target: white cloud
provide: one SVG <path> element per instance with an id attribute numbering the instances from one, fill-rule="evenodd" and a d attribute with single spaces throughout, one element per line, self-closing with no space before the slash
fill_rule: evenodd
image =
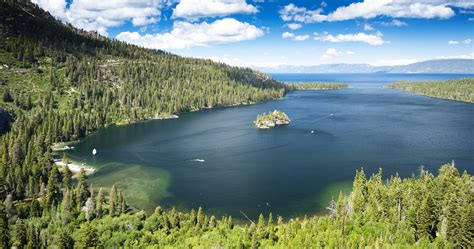
<path id="1" fill-rule="evenodd" d="M 37 4 L 43 8 L 48 11 L 54 16 L 61 19 L 64 18 L 65 14 L 66 6 L 66 1 L 64 0 L 32 0 L 33 3 Z"/>
<path id="2" fill-rule="evenodd" d="M 387 42 L 382 39 L 382 35 L 379 31 L 377 34 L 368 34 L 364 33 L 350 34 L 339 34 L 335 35 L 329 34 L 326 33 L 321 35 L 322 34 L 315 33 L 315 35 L 314 39 L 319 41 L 330 42 L 334 43 L 337 42 L 363 42 L 367 43 L 371 45 L 381 45 Z"/>
<path id="3" fill-rule="evenodd" d="M 141 35 L 137 32 L 123 32 L 117 35 L 116 39 L 144 47 L 156 49 L 183 49 L 198 46 L 206 46 L 218 44 L 250 40 L 263 36 L 264 32 L 255 26 L 248 23 L 238 21 L 232 18 L 225 18 L 211 23 L 204 22 L 200 23 L 192 23 L 180 21 L 174 22 L 173 28 L 170 32 L 161 34 L 151 34 Z"/>
<path id="4" fill-rule="evenodd" d="M 337 50 L 333 48 L 329 48 L 329 50 L 328 48 L 325 54 L 333 56 L 338 54 Z"/>
<path id="5" fill-rule="evenodd" d="M 468 39 L 470 38 L 460 41 L 454 40 L 449 40 L 448 43 L 450 45 L 454 45 L 463 44 L 468 45 L 472 43 L 472 39 Z"/>
<path id="6" fill-rule="evenodd" d="M 395 19 L 389 22 L 381 22 L 380 24 L 383 26 L 387 26 L 400 27 L 409 25 L 405 22 Z"/>
<path id="7" fill-rule="evenodd" d="M 366 23 L 365 23 L 363 27 L 365 31 L 373 31 L 374 29 L 370 24 Z"/>
<path id="8" fill-rule="evenodd" d="M 144 26 L 158 22 L 158 19 L 154 17 L 149 17 L 151 18 L 145 17 L 137 17 L 132 19 L 132 24 L 135 26 Z"/>
<path id="9" fill-rule="evenodd" d="M 341 52 L 334 48 L 330 48 L 326 50 L 326 51 L 322 56 L 321 54 L 321 59 L 326 60 L 328 60 L 338 56 L 347 55 L 352 55 L 355 53 L 351 51 L 349 51 Z"/>
<path id="10" fill-rule="evenodd" d="M 444 0 L 427 0 L 418 2 L 407 0 L 365 0 L 361 2 L 356 2 L 349 5 L 340 7 L 328 14 L 322 14 L 322 8 L 311 10 L 291 4 L 284 6 L 280 11 L 280 17 L 285 21 L 292 21 L 304 23 L 311 23 L 339 21 L 349 20 L 359 18 L 370 19 L 380 16 L 384 16 L 398 18 L 414 18 L 429 19 L 433 18 L 446 19 L 456 15 L 452 7 L 462 7 L 467 8 L 474 7 L 474 2 L 471 1 L 459 0 L 448 1 Z"/>
<path id="11" fill-rule="evenodd" d="M 296 35 L 293 33 L 289 32 L 285 32 L 282 34 L 282 38 L 286 39 L 288 38 L 292 38 L 293 41 L 304 41 L 310 38 L 310 36 L 308 35 Z"/>
<path id="12" fill-rule="evenodd" d="M 289 38 L 293 38 L 295 35 L 293 33 L 289 32 L 285 32 L 282 34 L 282 38 L 286 38 L 284 39 Z"/>
<path id="13" fill-rule="evenodd" d="M 174 18 L 184 18 L 188 19 L 195 20 L 199 18 L 208 17 L 225 16 L 238 13 L 245 14 L 252 14 L 258 12 L 257 8 L 253 5 L 247 4 L 245 0 L 181 0 L 174 10 L 173 15 Z"/>
<path id="14" fill-rule="evenodd" d="M 95 30 L 102 34 L 107 34 L 107 29 L 111 27 L 115 27 L 123 25 L 127 21 L 131 21 L 134 26 L 142 26 L 158 22 L 161 15 L 162 2 L 158 0 L 130 0 L 108 1 L 84 0 L 73 0 L 68 8 L 66 8 L 66 0 L 34 0 L 39 6 L 49 11 L 55 16 L 63 21 L 68 22 L 79 28 L 87 30 Z"/>
<path id="15" fill-rule="evenodd" d="M 285 25 L 292 30 L 296 30 L 301 28 L 302 26 L 301 24 L 297 23 L 292 23 Z"/>
<path id="16" fill-rule="evenodd" d="M 290 4 L 285 6 L 279 11 L 282 20 L 287 21 L 292 21 L 305 23 L 320 22 L 325 21 L 325 16 L 320 14 L 322 10 L 320 7 L 320 9 L 312 10 L 307 10 L 306 8 L 302 7 L 298 7 L 294 4 Z M 309 21 L 309 20 L 313 20 L 314 21 Z"/>
<path id="17" fill-rule="evenodd" d="M 306 40 L 311 36 L 307 35 L 297 35 L 299 36 L 295 36 L 294 39 L 296 41 L 304 41 Z"/>

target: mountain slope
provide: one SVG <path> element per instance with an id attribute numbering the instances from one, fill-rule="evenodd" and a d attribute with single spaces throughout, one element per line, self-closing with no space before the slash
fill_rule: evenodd
<path id="1" fill-rule="evenodd" d="M 76 115 L 79 123 L 88 122 L 92 119 L 99 120 L 91 125 L 85 132 L 110 124 L 127 123 L 169 114 L 209 107 L 252 103 L 282 97 L 286 90 L 284 86 L 264 74 L 245 68 L 232 67 L 207 60 L 186 58 L 155 50 L 146 49 L 102 37 L 95 33 L 85 32 L 63 24 L 35 5 L 28 2 L 16 1 L 0 1 L 1 26 L 0 79 L 5 83 L 0 85 L 0 95 L 10 94 L 12 99 L 0 102 L 7 109 L 18 111 L 30 111 L 45 99 L 51 98 L 51 111 L 61 116 Z M 84 132 L 73 134 L 59 134 L 60 139 L 52 137 L 53 141 L 80 137 Z M 70 133 L 65 127 L 60 133 Z"/>
<path id="2" fill-rule="evenodd" d="M 412 64 L 397 66 L 372 66 L 368 64 L 326 64 L 311 66 L 291 66 L 293 65 L 270 67 L 253 67 L 256 69 L 268 73 L 447 73 L 470 74 L 474 74 L 474 60 L 470 59 L 445 59 L 441 60 L 432 60 L 414 63 Z"/>
<path id="3" fill-rule="evenodd" d="M 389 73 L 451 73 L 470 74 L 474 73 L 474 60 L 470 59 L 444 59 L 442 60 L 432 60 L 414 63 L 413 64 L 398 66 L 393 66 L 381 71 Z"/>

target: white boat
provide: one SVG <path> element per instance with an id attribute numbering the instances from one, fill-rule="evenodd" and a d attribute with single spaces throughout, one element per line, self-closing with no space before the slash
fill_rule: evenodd
<path id="1" fill-rule="evenodd" d="M 97 154 L 97 150 L 95 148 L 92 150 L 92 154 L 95 155 Z"/>

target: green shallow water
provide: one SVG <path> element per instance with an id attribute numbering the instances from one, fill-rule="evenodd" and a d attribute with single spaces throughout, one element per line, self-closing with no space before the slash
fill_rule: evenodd
<path id="1" fill-rule="evenodd" d="M 383 83 L 404 79 L 436 79 L 461 77 L 457 75 L 294 75 L 277 75 L 280 79 L 300 81 L 319 80 L 344 81 L 350 84 L 349 90 L 292 92 L 283 100 L 271 101 L 257 105 L 207 110 L 181 115 L 179 119 L 150 121 L 124 126 L 113 127 L 101 130 L 77 143 L 74 150 L 68 152 L 72 159 L 97 167 L 97 172 L 89 177 L 94 187 L 100 186 L 109 187 L 114 184 L 123 191 L 128 203 L 137 208 L 152 211 L 156 205 L 187 210 L 201 206 L 210 213 L 231 215 L 236 219 L 243 219 L 242 212 L 255 219 L 260 212 L 291 217 L 323 212 L 333 195 L 336 199 L 340 189 L 349 192 L 356 169 L 363 167 L 368 175 L 383 167 L 384 177 L 397 172 L 403 177 L 418 172 L 420 165 L 435 172 L 441 164 L 455 160 L 459 169 L 472 171 L 474 159 L 474 105 L 430 98 L 383 88 Z M 289 115 L 292 121 L 289 125 L 267 130 L 258 130 L 251 124 L 257 115 L 276 109 L 282 110 Z M 95 157 L 90 153 L 94 147 L 98 152 Z"/>

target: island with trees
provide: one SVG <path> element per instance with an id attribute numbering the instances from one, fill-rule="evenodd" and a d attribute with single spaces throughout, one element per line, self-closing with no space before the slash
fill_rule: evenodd
<path id="1" fill-rule="evenodd" d="M 393 83 L 386 85 L 387 88 L 396 89 L 415 93 L 431 97 L 465 102 L 474 103 L 474 78 L 463 78 L 461 79 L 450 80 L 440 81 L 432 81 L 414 82 L 404 81 Z"/>
<path id="2" fill-rule="evenodd" d="M 8 111 L 11 121 L 0 137 L 0 248 L 138 248 L 147 247 L 170 248 L 297 248 L 319 247 L 338 248 L 378 247 L 391 246 L 397 248 L 415 247 L 422 248 L 473 248 L 473 224 L 474 210 L 472 190 L 474 186 L 473 177 L 467 172 L 460 173 L 453 165 L 443 165 L 436 175 L 421 169 L 419 175 L 403 179 L 397 175 L 387 178 L 380 172 L 367 177 L 362 169 L 356 172 L 352 192 L 338 195 L 329 205 L 328 213 L 288 219 L 268 213 L 250 221 L 237 224 L 231 216 L 218 217 L 199 208 L 188 211 L 174 209 L 164 210 L 158 206 L 153 213 L 135 210 L 128 205 L 121 190 L 113 186 L 91 186 L 84 167 L 74 176 L 70 169 L 54 163 L 52 144 L 81 138 L 100 128 L 119 123 L 130 122 L 183 112 L 204 107 L 256 102 L 282 97 L 288 89 L 282 84 L 261 73 L 249 69 L 233 67 L 207 60 L 185 58 L 162 51 L 145 49 L 76 29 L 59 21 L 30 1 L 1 0 L 0 5 L 0 39 L 0 59 L 9 69 L 0 71 L 0 109 Z M 70 161 L 66 156 L 64 161 L 67 165 Z"/>
<path id="3" fill-rule="evenodd" d="M 345 83 L 331 82 L 302 82 L 300 83 L 285 83 L 288 89 L 293 90 L 334 90 L 347 88 L 349 86 Z"/>
<path id="4" fill-rule="evenodd" d="M 278 110 L 274 110 L 273 112 L 265 113 L 258 115 L 255 121 L 254 122 L 255 126 L 260 129 L 267 129 L 280 125 L 285 125 L 290 123 L 291 121 L 287 114 L 283 112 Z"/>

